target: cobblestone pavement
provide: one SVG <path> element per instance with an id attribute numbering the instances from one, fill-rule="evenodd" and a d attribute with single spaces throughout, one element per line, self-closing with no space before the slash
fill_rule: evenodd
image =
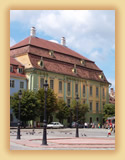
<path id="1" fill-rule="evenodd" d="M 113 132 L 111 136 L 107 137 L 107 135 L 108 131 L 105 129 L 88 129 L 82 128 L 84 129 L 79 129 L 79 138 L 76 138 L 75 135 L 75 131 L 76 131 L 73 127 L 73 129 L 66 128 L 68 129 L 48 129 L 47 132 L 47 144 L 49 145 L 42 145 L 42 129 L 21 129 L 21 139 L 19 140 L 16 139 L 17 131 L 16 129 L 11 129 L 10 132 L 10 150 L 114 150 L 115 148 L 115 135 Z"/>

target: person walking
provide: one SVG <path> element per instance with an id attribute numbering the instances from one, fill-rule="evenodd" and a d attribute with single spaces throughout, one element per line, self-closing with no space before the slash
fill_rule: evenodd
<path id="1" fill-rule="evenodd" d="M 109 137 L 110 134 L 111 136 L 111 130 L 112 129 L 108 128 L 108 133 L 107 137 Z"/>

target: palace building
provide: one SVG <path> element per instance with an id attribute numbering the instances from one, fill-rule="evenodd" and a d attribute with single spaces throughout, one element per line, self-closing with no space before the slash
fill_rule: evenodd
<path id="1" fill-rule="evenodd" d="M 61 38 L 61 44 L 56 43 L 36 37 L 36 32 L 35 27 L 32 27 L 30 36 L 16 44 L 10 48 L 10 56 L 14 58 L 24 66 L 25 66 L 25 74 L 27 78 L 28 82 L 28 89 L 35 91 L 43 87 L 44 81 L 47 80 L 50 88 L 54 90 L 57 95 L 59 99 L 64 99 L 69 106 L 74 98 L 75 100 L 77 93 L 82 103 L 87 103 L 89 107 L 89 111 L 86 116 L 86 122 L 96 122 L 101 123 L 103 122 L 102 115 L 103 108 L 104 104 L 109 102 L 109 83 L 106 78 L 102 70 L 99 69 L 95 62 L 90 60 L 76 52 L 72 50 L 66 46 L 66 41 L 64 37 Z"/>

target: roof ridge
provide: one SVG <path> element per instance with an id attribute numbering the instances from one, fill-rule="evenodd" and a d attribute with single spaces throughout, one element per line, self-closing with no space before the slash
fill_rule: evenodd
<path id="1" fill-rule="evenodd" d="M 90 60 L 79 53 L 73 50 L 66 46 L 61 45 L 61 44 L 50 41 L 42 38 L 29 36 L 29 37 L 26 38 L 14 45 L 10 47 L 10 49 L 14 49 L 22 47 L 27 45 L 31 45 L 41 48 L 53 50 L 57 52 L 66 54 L 67 55 L 75 57 L 81 59 L 87 60 L 92 62 L 94 61 Z M 39 40 L 44 41 L 42 42 L 46 44 L 43 44 L 40 42 L 36 40 Z"/>

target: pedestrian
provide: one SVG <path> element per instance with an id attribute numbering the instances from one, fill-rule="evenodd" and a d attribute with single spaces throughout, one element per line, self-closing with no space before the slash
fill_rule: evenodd
<path id="1" fill-rule="evenodd" d="M 112 129 L 108 128 L 108 133 L 107 138 L 110 134 L 111 136 L 111 130 Z"/>
<path id="2" fill-rule="evenodd" d="M 87 123 L 85 121 L 84 125 L 86 129 L 87 127 Z"/>

